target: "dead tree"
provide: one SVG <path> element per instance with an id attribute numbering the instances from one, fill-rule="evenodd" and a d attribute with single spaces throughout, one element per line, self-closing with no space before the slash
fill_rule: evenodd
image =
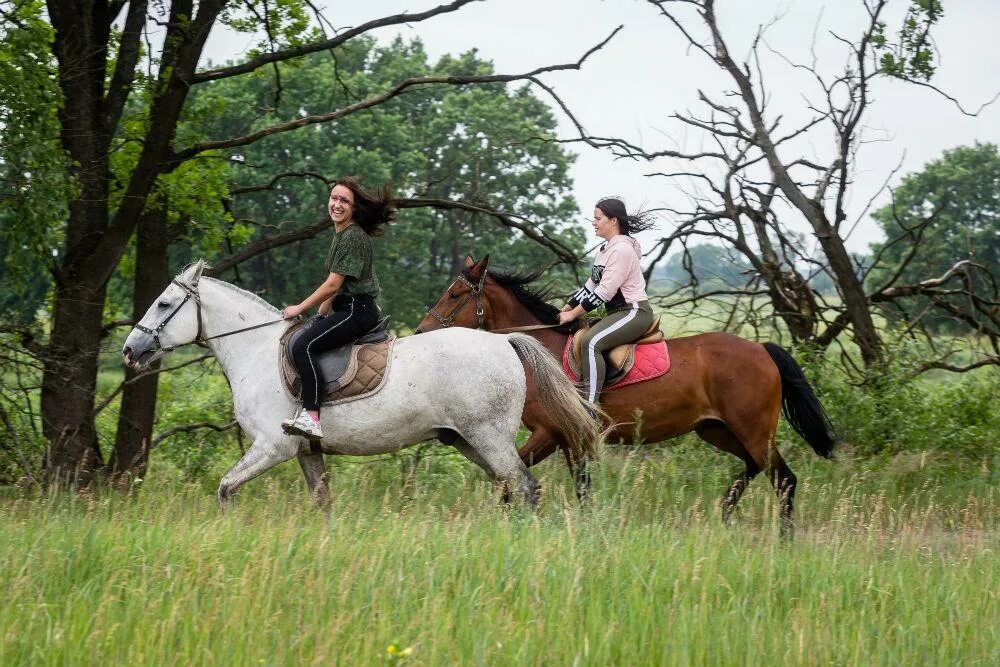
<path id="1" fill-rule="evenodd" d="M 789 129 L 782 116 L 769 108 L 771 96 L 765 80 L 761 53 L 766 47 L 766 27 L 759 28 L 746 61 L 736 59 L 718 22 L 714 0 L 647 0 L 696 52 L 700 52 L 728 76 L 734 86 L 717 97 L 698 91 L 705 112 L 676 114 L 672 118 L 705 137 L 713 149 L 652 151 L 617 140 L 604 140 L 619 156 L 651 160 L 665 158 L 682 161 L 677 170 L 656 172 L 661 176 L 689 179 L 690 209 L 673 211 L 681 220 L 682 234 L 717 237 L 747 257 L 766 286 L 771 304 L 794 338 L 824 347 L 848 329 L 869 372 L 884 361 L 883 343 L 872 316 L 873 298 L 866 291 L 862 271 L 844 245 L 850 227 L 845 203 L 850 190 L 857 151 L 865 141 L 862 122 L 871 101 L 871 88 L 877 76 L 893 76 L 926 86 L 933 69 L 928 32 L 941 13 L 939 3 L 913 3 L 896 42 L 887 38 L 883 14 L 890 0 L 862 0 L 868 21 L 856 40 L 830 33 L 843 46 L 846 58 L 843 68 L 833 76 L 821 74 L 814 55 L 812 64 L 785 63 L 795 71 L 805 74 L 815 83 L 818 101 L 806 103 L 807 119 Z M 820 307 L 802 271 L 809 263 L 832 276 L 841 304 Z M 822 256 L 814 259 L 801 248 L 785 223 L 792 215 L 808 223 Z M 826 157 L 805 157 L 804 141 L 826 131 Z M 658 256 L 664 256 L 671 239 L 665 239 Z M 890 298 L 884 291 L 879 298 Z"/>

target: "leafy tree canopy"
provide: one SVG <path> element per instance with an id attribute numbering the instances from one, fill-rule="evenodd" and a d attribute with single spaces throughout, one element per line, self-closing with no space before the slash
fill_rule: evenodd
<path id="1" fill-rule="evenodd" d="M 31 0 L 11 7 L 0 28 L 0 261 L 6 285 L 0 292 L 0 312 L 22 320 L 30 320 L 43 302 L 48 285 L 47 268 L 52 261 L 52 248 L 57 247 L 74 190 L 68 172 L 69 160 L 59 144 L 58 108 L 61 98 L 56 80 L 56 71 L 49 47 L 53 34 L 51 26 L 42 19 L 43 2 Z"/>
<path id="2" fill-rule="evenodd" d="M 527 89 L 495 84 L 467 88 L 423 87 L 370 110 L 337 121 L 263 139 L 228 152 L 232 221 L 215 254 L 223 257 L 247 242 L 323 221 L 330 179 L 356 174 L 370 187 L 389 181 L 397 195 L 461 201 L 526 216 L 573 248 L 582 251 L 584 236 L 580 225 L 567 225 L 577 208 L 569 193 L 572 156 L 552 140 L 556 123 L 548 107 Z M 398 40 L 381 47 L 369 39 L 357 39 L 331 53 L 317 53 L 292 64 L 261 70 L 254 76 L 223 80 L 197 90 L 188 107 L 184 127 L 206 137 L 231 136 L 345 105 L 379 92 L 405 77 L 493 73 L 492 65 L 471 52 L 430 64 L 421 43 Z M 507 267 L 538 267 L 552 262 L 552 255 L 544 248 L 480 213 L 417 207 L 400 211 L 398 222 L 375 245 L 383 292 L 380 301 L 399 323 L 414 324 L 449 282 L 466 254 L 489 255 Z M 323 263 L 329 230 L 310 240 L 274 249 L 237 267 L 237 280 L 277 304 L 295 302 L 307 295 L 323 277 Z"/>
<path id="3" fill-rule="evenodd" d="M 887 240 L 872 247 L 876 254 L 881 253 L 881 266 L 868 280 L 875 287 L 879 286 L 891 275 L 899 273 L 897 284 L 912 284 L 941 276 L 960 260 L 971 260 L 987 267 L 1000 267 L 1000 154 L 995 144 L 978 144 L 960 147 L 945 152 L 942 157 L 927 164 L 922 171 L 907 176 L 893 195 L 893 203 L 876 211 L 872 216 L 881 226 Z"/>

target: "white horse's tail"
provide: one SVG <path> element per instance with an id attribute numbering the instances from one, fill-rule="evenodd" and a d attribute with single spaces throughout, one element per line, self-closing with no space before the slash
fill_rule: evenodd
<path id="1" fill-rule="evenodd" d="M 564 438 L 572 456 L 577 461 L 595 458 L 596 442 L 600 434 L 598 424 L 593 415 L 602 413 L 599 408 L 580 396 L 574 385 L 566 376 L 560 364 L 540 342 L 522 332 L 507 335 L 510 343 L 522 361 L 528 365 L 533 373 L 539 397 L 545 410 L 553 419 Z"/>

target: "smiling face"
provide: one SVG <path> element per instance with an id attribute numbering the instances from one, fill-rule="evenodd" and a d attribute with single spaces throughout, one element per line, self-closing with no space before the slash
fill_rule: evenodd
<path id="1" fill-rule="evenodd" d="M 332 221 L 339 227 L 352 221 L 355 208 L 355 195 L 349 188 L 343 185 L 336 185 L 331 191 L 328 202 L 328 212 Z"/>
<path id="2" fill-rule="evenodd" d="M 620 226 L 617 218 L 610 218 L 599 208 L 595 208 L 594 214 L 593 227 L 597 236 L 605 240 L 609 240 L 620 233 Z"/>

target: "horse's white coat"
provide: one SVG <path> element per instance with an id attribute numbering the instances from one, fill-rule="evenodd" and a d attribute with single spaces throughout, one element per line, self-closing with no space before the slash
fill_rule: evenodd
<path id="1" fill-rule="evenodd" d="M 371 397 L 323 408 L 321 414 L 324 439 L 320 445 L 325 453 L 367 455 L 390 452 L 435 437 L 440 429 L 452 429 L 463 438 L 456 446 L 492 476 L 529 495 L 536 486 L 516 452 L 514 441 L 527 393 L 523 365 L 505 336 L 467 329 L 454 328 L 399 339 L 393 347 L 390 373 L 381 390 Z M 299 406 L 284 388 L 280 375 L 278 340 L 289 324 L 279 323 L 207 342 L 231 384 L 237 423 L 254 442 L 241 460 L 223 477 L 218 494 L 224 502 L 239 486 L 276 465 L 299 454 L 308 479 L 309 473 L 303 458 L 309 451 L 307 440 L 282 433 L 280 421 L 293 415 Z M 200 261 L 177 278 L 199 293 L 204 338 L 280 318 L 280 312 L 256 296 L 227 283 L 199 276 L 204 265 Z M 198 334 L 198 304 L 192 297 L 158 334 L 163 347 L 174 347 L 194 341 Z M 126 362 L 145 366 L 165 352 L 156 349 L 154 337 L 135 328 L 127 338 L 123 352 Z M 145 314 L 139 324 L 154 330 L 184 299 L 185 290 L 172 282 Z"/>

